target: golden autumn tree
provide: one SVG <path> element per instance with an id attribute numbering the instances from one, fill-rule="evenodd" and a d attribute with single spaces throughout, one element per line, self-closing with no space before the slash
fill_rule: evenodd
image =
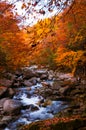
<path id="1" fill-rule="evenodd" d="M 85 9 L 86 2 L 85 0 L 81 1 L 75 0 L 73 4 L 72 6 L 71 4 L 71 8 L 66 9 L 63 13 L 62 20 L 60 20 L 64 22 L 62 22 L 64 27 L 66 27 L 66 29 L 64 33 L 66 37 L 66 45 L 65 47 L 66 51 L 60 51 L 59 53 L 59 48 L 57 48 L 56 57 L 56 61 L 58 66 L 63 67 L 65 70 L 65 68 L 69 70 L 71 70 L 74 75 L 80 75 L 78 74 L 83 73 L 79 76 L 84 75 L 85 77 L 86 73 L 86 68 L 85 63 L 86 65 L 86 59 L 85 61 L 86 57 L 86 17 L 85 13 L 86 11 L 86 7 Z M 62 38 L 64 39 L 63 36 Z"/>
<path id="2" fill-rule="evenodd" d="M 28 56 L 28 48 L 26 42 L 26 37 L 23 32 L 19 29 L 18 25 L 17 25 L 19 21 L 15 18 L 11 10 L 12 8 L 12 6 L 4 2 L 0 2 L 0 13 L 1 11 L 0 18 L 0 68 L 3 69 L 12 69 L 12 70 L 17 68 L 21 68 L 20 67 L 25 65 L 26 63 L 27 65 L 28 60 L 26 56 L 27 54 Z"/>

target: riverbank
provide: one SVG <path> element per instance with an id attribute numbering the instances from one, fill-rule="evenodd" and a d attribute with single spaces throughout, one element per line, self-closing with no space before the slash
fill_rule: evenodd
<path id="1" fill-rule="evenodd" d="M 82 82 L 75 81 L 77 80 L 70 74 L 59 73 L 56 71 L 46 69 L 42 68 L 41 69 L 36 66 L 32 66 L 34 67 L 29 67 L 25 68 L 21 71 L 18 71 L 13 74 L 11 73 L 5 73 L 5 77 L 2 79 L 0 79 L 0 129 L 3 130 L 10 130 L 14 129 L 15 130 L 19 129 L 32 130 L 45 130 L 49 129 L 50 130 L 54 130 L 58 128 L 59 125 L 59 129 L 60 130 L 60 126 L 62 129 L 62 126 L 67 127 L 65 130 L 72 130 L 72 127 L 74 130 L 77 123 L 79 127 L 84 127 L 86 128 L 85 124 L 86 120 L 86 100 L 85 102 L 86 96 L 86 84 L 84 79 Z M 68 123 L 70 127 L 72 122 L 73 124 L 71 129 L 68 129 L 68 125 Z M 42 124 L 44 124 L 48 124 L 48 128 L 44 127 L 47 126 Z M 21 117 L 24 121 L 20 121 Z M 29 123 L 32 123 L 29 125 L 24 125 Z M 44 120 L 42 121 L 37 121 L 39 120 Z M 53 119 L 48 119 L 48 118 L 52 118 Z M 37 113 L 39 114 L 34 114 Z"/>

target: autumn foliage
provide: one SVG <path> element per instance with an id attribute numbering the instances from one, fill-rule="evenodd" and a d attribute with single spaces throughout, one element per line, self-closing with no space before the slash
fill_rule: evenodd
<path id="1" fill-rule="evenodd" d="M 25 37 L 26 37 L 23 32 L 23 31 L 19 29 L 18 24 L 19 21 L 16 19 L 11 10 L 12 7 L 9 5 L 3 2 L 1 2 L 0 5 L 0 12 L 3 12 L 0 15 L 0 69 L 3 70 L 3 69 L 10 70 L 14 70 L 21 67 L 22 66 L 24 66 L 28 61 L 27 57 L 26 57 L 28 50 L 26 43 L 26 41 Z M 5 8 L 10 7 L 7 9 Z"/>
<path id="2" fill-rule="evenodd" d="M 33 54 L 32 59 L 33 63 L 45 65 L 47 64 L 51 67 L 53 68 L 57 68 L 58 70 L 72 72 L 73 74 L 76 73 L 76 68 L 78 68 L 78 61 L 81 61 L 81 67 L 83 70 L 84 76 L 86 73 L 86 68 L 85 66 L 86 62 L 85 58 L 86 60 L 86 18 L 85 14 L 86 10 L 85 5 L 86 5 L 86 1 L 81 1 L 75 0 L 73 4 L 72 4 L 70 8 L 69 7 L 65 9 L 65 11 L 58 16 L 55 16 L 50 19 L 46 19 L 42 21 L 40 21 L 35 25 L 32 28 L 34 32 L 35 36 L 33 34 L 33 40 L 32 44 L 35 44 L 36 45 L 33 50 Z M 27 28 L 28 36 L 29 38 L 31 33 L 32 32 L 28 32 L 29 28 Z"/>
<path id="3" fill-rule="evenodd" d="M 66 71 L 74 73 L 72 74 L 76 73 L 76 68 L 78 68 L 78 63 L 80 60 L 84 75 L 86 74 L 86 65 L 85 67 L 86 61 L 86 14 L 85 16 L 86 9 L 85 4 L 86 6 L 86 1 L 84 0 L 74 0 L 74 2 L 62 12 L 57 16 L 53 16 L 52 18 L 47 18 L 43 20 L 37 21 L 39 22 L 31 27 L 22 28 L 22 30 L 20 30 L 18 24 L 19 20 L 14 15 L 11 10 L 12 9 L 12 5 L 10 5 L 4 2 L 0 2 L 0 12 L 2 12 L 0 15 L 0 69 L 4 68 L 5 69 L 16 69 L 26 65 L 29 64 L 48 65 L 53 68 L 62 71 Z M 24 5 L 23 3 L 22 8 L 26 8 L 26 7 L 25 3 Z M 38 3 L 33 3 L 36 4 Z M 4 9 L 7 8 L 6 10 Z"/>

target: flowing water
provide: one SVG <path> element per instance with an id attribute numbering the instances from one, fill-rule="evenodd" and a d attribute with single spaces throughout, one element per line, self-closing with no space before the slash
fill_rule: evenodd
<path id="1" fill-rule="evenodd" d="M 18 126 L 20 126 L 24 124 L 28 124 L 32 122 L 39 121 L 37 120 L 42 120 L 50 118 L 53 118 L 56 113 L 58 113 L 58 112 L 68 106 L 67 105 L 67 104 L 64 105 L 62 101 L 53 101 L 49 104 L 45 106 L 42 106 L 41 103 L 38 102 L 44 102 L 47 100 L 45 99 L 41 96 L 38 94 L 33 93 L 40 88 L 42 87 L 42 86 L 41 82 L 40 84 L 37 83 L 36 85 L 32 86 L 30 90 L 28 92 L 26 87 L 17 88 L 17 92 L 15 96 L 14 95 L 13 99 L 20 100 L 22 103 L 24 107 L 21 111 L 21 113 L 17 120 L 14 121 L 9 123 L 7 127 L 3 130 L 17 130 Z"/>

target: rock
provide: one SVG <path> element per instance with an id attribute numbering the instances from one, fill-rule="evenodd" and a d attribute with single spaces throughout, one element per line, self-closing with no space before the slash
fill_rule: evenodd
<path id="1" fill-rule="evenodd" d="M 35 111 L 39 110 L 38 106 L 36 106 L 32 104 L 28 105 L 24 105 L 23 107 L 23 110 L 27 109 L 27 110 L 31 111 Z"/>
<path id="2" fill-rule="evenodd" d="M 67 80 L 71 80 L 73 77 L 74 76 L 70 73 L 65 73 L 67 74 L 57 72 L 56 74 L 57 75 L 55 76 L 60 78 L 60 80 L 65 80 L 66 79 Z"/>
<path id="3" fill-rule="evenodd" d="M 8 88 L 8 93 L 9 97 L 12 97 L 15 93 L 15 92 L 12 88 Z"/>
<path id="4" fill-rule="evenodd" d="M 43 69 L 38 69 L 40 70 L 36 70 L 36 73 L 38 76 L 39 77 L 43 75 L 47 75 L 48 77 L 48 71 Z"/>
<path id="5" fill-rule="evenodd" d="M 36 72 L 32 71 L 29 69 L 28 70 L 23 72 L 23 78 L 25 79 L 29 79 L 33 77 L 37 77 L 38 75 Z"/>
<path id="6" fill-rule="evenodd" d="M 52 101 L 47 99 L 42 105 L 43 107 L 47 107 L 47 106 L 52 104 Z"/>
<path id="7" fill-rule="evenodd" d="M 59 90 L 61 87 L 61 82 L 57 81 L 54 81 L 52 85 L 52 89 Z"/>
<path id="8" fill-rule="evenodd" d="M 59 90 L 59 91 L 62 95 L 66 95 L 66 93 L 69 88 L 69 86 L 64 86 L 66 87 L 61 87 Z"/>
<path id="9" fill-rule="evenodd" d="M 3 119 L 2 117 L 1 122 L 6 122 L 7 123 L 11 121 L 12 120 L 12 116 L 3 116 Z"/>
<path id="10" fill-rule="evenodd" d="M 2 130 L 7 126 L 8 122 L 0 121 L 0 130 Z"/>
<path id="11" fill-rule="evenodd" d="M 33 84 L 28 80 L 24 80 L 23 85 L 29 87 L 31 87 Z"/>
<path id="12" fill-rule="evenodd" d="M 22 105 L 23 104 L 19 101 L 11 99 L 7 99 L 7 101 L 6 99 L 3 105 L 3 109 L 5 113 L 11 114 L 15 114 L 16 113 L 17 114 L 18 112 L 18 115 L 20 111 L 19 110 L 21 109 Z"/>
<path id="13" fill-rule="evenodd" d="M 47 74 L 42 74 L 40 77 L 41 80 L 47 80 L 48 76 Z"/>
<path id="14" fill-rule="evenodd" d="M 14 87 L 20 87 L 21 85 L 19 81 L 14 81 L 13 85 L 11 86 Z"/>
<path id="15" fill-rule="evenodd" d="M 40 83 L 44 86 L 43 87 L 47 88 L 51 88 L 52 86 L 51 87 L 50 83 L 46 82 L 42 82 Z"/>
<path id="16" fill-rule="evenodd" d="M 47 89 L 46 88 L 45 93 L 46 98 L 47 96 L 51 96 L 53 92 L 52 93 L 52 89 Z"/>
<path id="17" fill-rule="evenodd" d="M 29 82 L 33 83 L 32 84 L 32 85 L 36 85 L 37 81 L 37 78 L 35 77 L 33 77 L 29 79 Z"/>
<path id="18" fill-rule="evenodd" d="M 28 91 L 31 91 L 31 87 L 26 87 L 27 92 Z"/>
<path id="19" fill-rule="evenodd" d="M 9 80 L 5 78 L 1 79 L 0 80 L 0 85 L 7 87 L 10 87 L 12 85 L 13 81 L 14 80 Z"/>
<path id="20" fill-rule="evenodd" d="M 53 80 L 53 79 L 55 75 L 54 71 L 52 70 L 51 69 L 48 73 L 48 80 Z"/>
<path id="21" fill-rule="evenodd" d="M 22 75 L 20 76 L 15 80 L 22 82 L 23 80 L 23 76 Z"/>
<path id="22" fill-rule="evenodd" d="M 1 97 L 6 93 L 7 89 L 7 87 L 1 86 L 0 87 L 0 97 Z"/>
<path id="23" fill-rule="evenodd" d="M 16 76 L 17 75 L 7 72 L 9 73 L 5 73 L 5 78 L 11 80 L 15 80 Z"/>
<path id="24" fill-rule="evenodd" d="M 34 70 L 38 69 L 38 66 L 36 65 L 32 65 L 28 67 L 27 66 L 27 70 L 29 67 L 30 70 Z"/>
<path id="25" fill-rule="evenodd" d="M 32 111 L 36 111 L 40 109 L 36 106 L 32 104 L 30 106 L 30 110 Z"/>
<path id="26" fill-rule="evenodd" d="M 21 76 L 23 74 L 22 70 L 17 70 L 16 69 L 15 74 L 17 78 Z"/>
<path id="27" fill-rule="evenodd" d="M 2 98 L 0 101 L 0 107 L 3 107 L 4 102 L 10 98 Z"/>
<path id="28" fill-rule="evenodd" d="M 8 99 L 10 98 L 2 98 L 0 101 L 0 115 L 3 115 L 4 114 L 3 107 L 4 102 Z"/>

